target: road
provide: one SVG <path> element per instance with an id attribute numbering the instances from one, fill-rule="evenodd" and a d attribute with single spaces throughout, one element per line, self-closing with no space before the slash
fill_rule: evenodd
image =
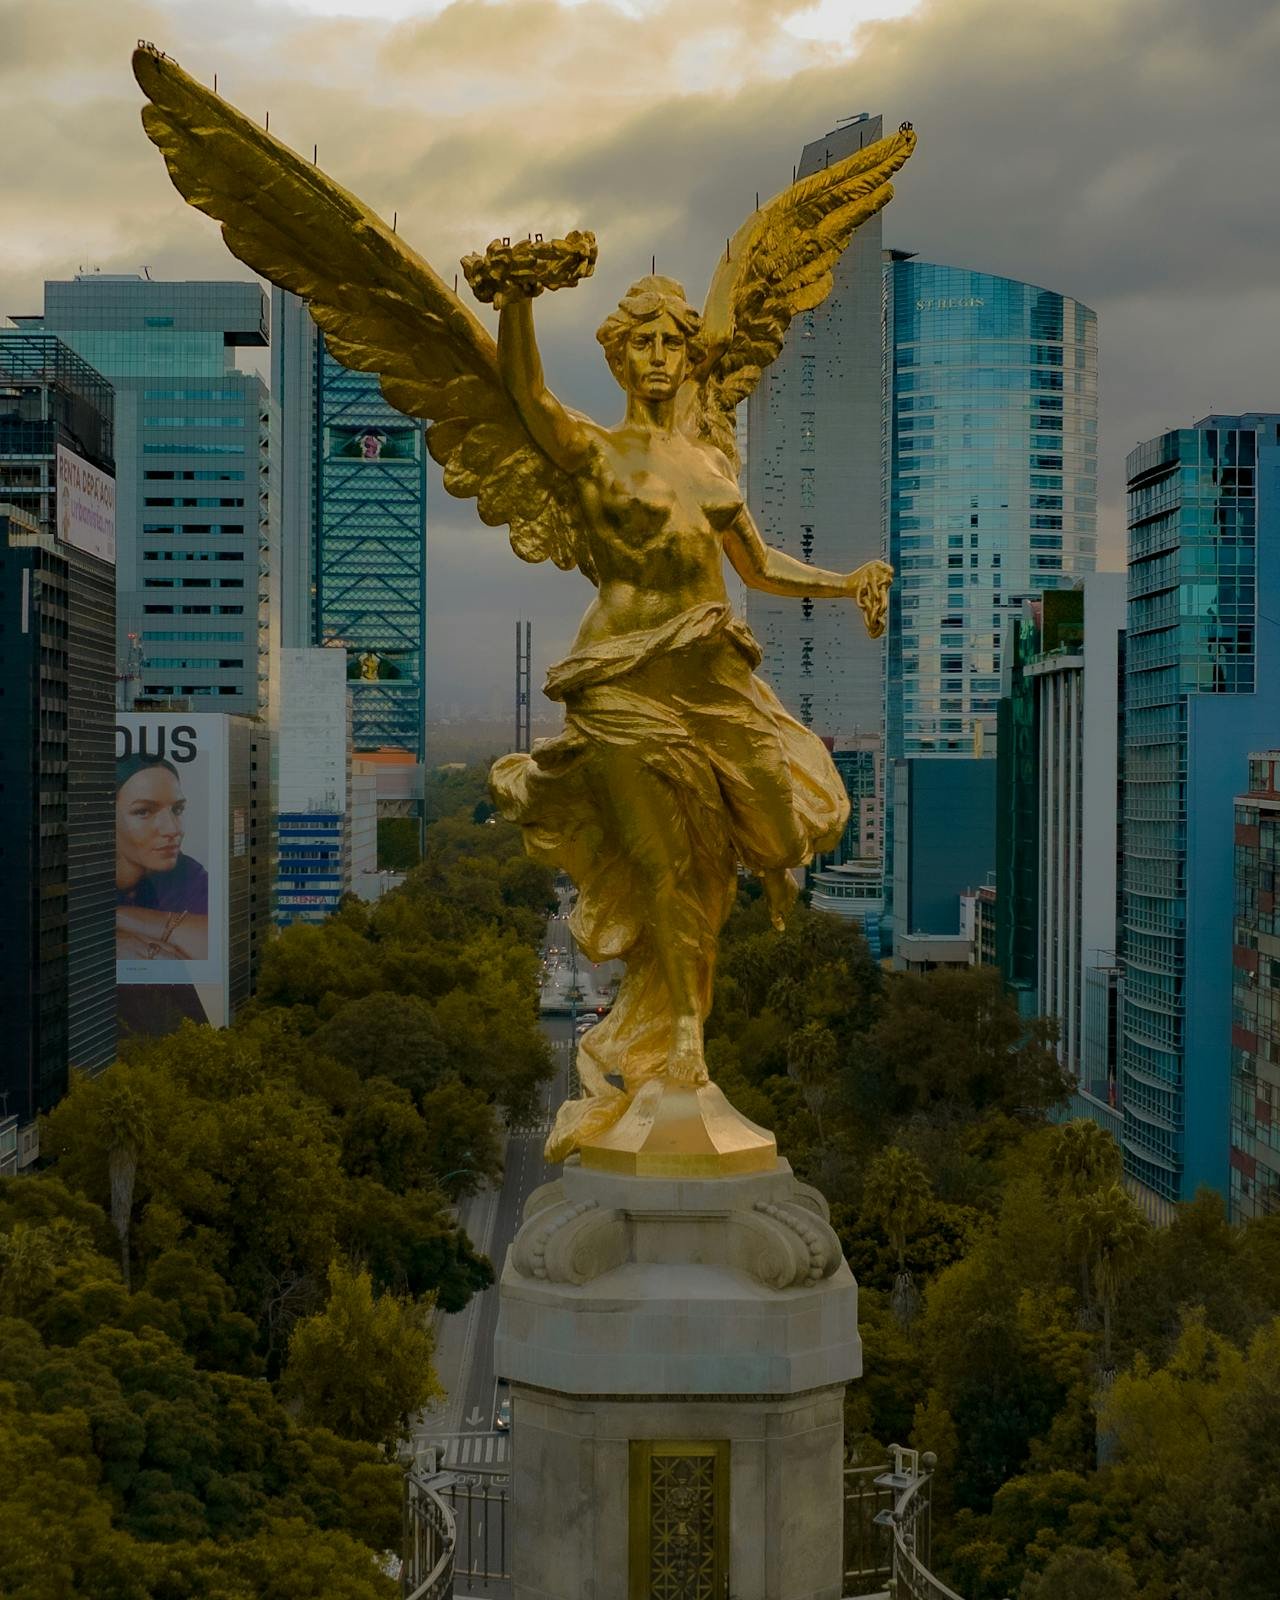
<path id="1" fill-rule="evenodd" d="M 489 1250 L 496 1274 L 500 1275 L 507 1251 L 517 1232 L 527 1199 L 535 1189 L 559 1176 L 559 1167 L 549 1167 L 541 1155 L 554 1109 L 567 1096 L 569 1055 L 572 1024 L 569 1018 L 544 1018 L 543 1027 L 557 1053 L 556 1075 L 544 1093 L 542 1114 L 532 1128 L 510 1131 L 507 1142 L 502 1186 L 497 1198 Z M 497 1284 L 476 1298 L 477 1312 L 475 1333 L 466 1370 L 460 1373 L 462 1431 L 491 1430 L 498 1400 L 493 1358 L 493 1344 L 498 1308 Z"/>
<path id="2" fill-rule="evenodd" d="M 556 1109 L 570 1092 L 570 1073 L 576 1016 L 608 1004 L 612 997 L 611 982 L 621 971 L 621 963 L 593 964 L 575 950 L 566 919 L 569 897 L 563 894 L 559 913 L 547 921 L 541 999 L 541 1025 L 556 1054 L 556 1072 L 542 1093 L 538 1115 L 531 1126 L 508 1129 L 501 1186 L 470 1199 L 460 1207 L 459 1219 L 477 1248 L 490 1256 L 498 1278 L 530 1195 L 537 1187 L 559 1176 L 559 1167 L 548 1167 L 541 1153 Z M 441 1467 L 469 1478 L 477 1474 L 506 1474 L 512 1441 L 493 1427 L 501 1394 L 492 1360 L 498 1308 L 497 1283 L 474 1298 L 462 1312 L 437 1318 L 436 1368 L 447 1397 L 420 1420 L 413 1444 L 420 1461 L 431 1448 Z M 491 1584 L 485 1594 L 498 1592 Z"/>
<path id="3" fill-rule="evenodd" d="M 561 912 L 549 920 L 544 956 L 545 960 L 541 996 L 541 1010 L 545 1022 L 553 1016 L 569 1016 L 576 1010 L 579 1015 L 596 1012 L 612 1003 L 614 989 L 624 967 L 618 960 L 594 964 L 577 949 L 570 933 L 566 913 L 570 896 L 564 895 L 561 900 Z"/>

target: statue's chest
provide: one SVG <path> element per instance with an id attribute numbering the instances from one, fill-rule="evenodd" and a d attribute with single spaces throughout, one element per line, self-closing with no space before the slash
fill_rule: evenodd
<path id="1" fill-rule="evenodd" d="M 737 513 L 741 502 L 736 486 L 711 470 L 691 452 L 658 461 L 628 459 L 625 454 L 604 458 L 595 486 L 600 514 L 629 543 L 647 543 L 664 535 L 721 532 Z"/>

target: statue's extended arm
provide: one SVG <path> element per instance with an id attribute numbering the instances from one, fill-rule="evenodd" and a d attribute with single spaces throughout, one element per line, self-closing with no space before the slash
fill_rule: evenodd
<path id="1" fill-rule="evenodd" d="M 590 435 L 581 421 L 565 408 L 546 386 L 534 330 L 532 298 L 513 290 L 500 296 L 498 347 L 499 369 L 505 386 L 529 434 L 549 458 L 564 471 L 573 473 L 582 467 L 590 447 Z"/>
<path id="2" fill-rule="evenodd" d="M 874 560 L 850 573 L 842 575 L 809 565 L 766 545 L 747 509 L 743 506 L 728 532 L 724 547 L 732 566 L 748 587 L 773 595 L 818 598 L 853 599 L 863 612 L 868 632 L 873 638 L 881 636 L 886 622 L 888 593 L 894 572 L 884 561 Z"/>
<path id="3" fill-rule="evenodd" d="M 748 587 L 773 595 L 821 598 L 852 598 L 855 574 L 842 575 L 809 565 L 766 545 L 748 511 L 743 507 L 729 530 L 725 547 L 732 566 Z"/>

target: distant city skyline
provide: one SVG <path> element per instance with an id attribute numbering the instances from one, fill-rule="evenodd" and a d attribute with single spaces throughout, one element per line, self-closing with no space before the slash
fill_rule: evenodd
<path id="1" fill-rule="evenodd" d="M 188 3 L 104 9 L 86 0 L 14 9 L 4 61 L 11 139 L 5 184 L 20 224 L 0 271 L 0 313 L 38 311 L 40 284 L 90 265 L 172 279 L 244 278 L 210 222 L 182 205 L 142 132 L 127 58 L 138 36 L 150 37 L 189 68 L 280 134 L 385 213 L 443 274 L 495 234 L 592 226 L 601 240 L 596 278 L 573 293 L 544 297 L 537 307 L 549 380 L 568 402 L 606 419 L 617 413 L 617 392 L 594 343 L 594 328 L 652 257 L 700 300 L 719 244 L 755 203 L 788 182 L 796 150 L 863 106 L 914 122 L 922 142 L 885 221 L 885 243 L 958 266 L 1050 285 L 1094 307 L 1101 325 L 1100 567 L 1123 566 L 1123 457 L 1134 444 L 1218 408 L 1267 405 L 1275 346 L 1258 332 L 1280 324 L 1273 213 L 1257 204 L 1275 168 L 1271 96 L 1280 48 L 1256 0 L 1221 0 L 1212 7 L 1161 0 L 1055 0 L 1019 10 L 993 0 L 925 0 L 907 15 L 842 30 L 841 21 L 897 5 L 805 7 L 785 0 L 714 1 L 691 13 L 670 3 L 416 7 L 387 21 L 381 8 L 246 1 L 214 13 Z M 511 619 L 534 620 L 534 678 L 567 647 L 588 589 L 584 580 L 515 562 L 501 534 L 479 526 L 472 507 L 447 499 L 434 473 L 430 481 L 428 717 L 438 704 L 492 705 L 506 694 Z M 1213 139 L 1196 109 L 1213 106 Z"/>

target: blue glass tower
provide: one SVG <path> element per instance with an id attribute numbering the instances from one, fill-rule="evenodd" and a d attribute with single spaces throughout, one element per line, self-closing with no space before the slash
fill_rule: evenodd
<path id="1" fill-rule="evenodd" d="M 1249 753 L 1274 743 L 1280 709 L 1280 413 L 1210 417 L 1142 444 L 1128 456 L 1129 590 L 1125 678 L 1123 915 L 1120 1068 L 1127 1172 L 1165 1203 L 1190 1198 L 1200 1185 L 1228 1191 L 1232 949 L 1233 798 L 1247 780 Z"/>
<path id="2" fill-rule="evenodd" d="M 894 837 L 902 811 L 892 796 L 903 761 L 993 758 L 1005 623 L 1044 590 L 1070 586 L 1094 567 L 1096 544 L 1097 414 L 1097 318 L 1091 309 L 1059 293 L 1003 277 L 920 261 L 892 251 L 885 266 L 884 509 L 886 551 L 897 575 L 890 602 L 886 660 L 886 893 L 895 934 L 900 932 L 894 898 Z M 930 860 L 929 842 L 916 840 L 912 854 Z M 990 865 L 994 868 L 994 817 L 990 818 Z"/>
<path id="3" fill-rule="evenodd" d="M 282 477 L 285 499 L 282 542 L 282 610 L 285 647 L 338 645 L 347 651 L 354 748 L 364 751 L 390 745 L 410 751 L 421 761 L 425 740 L 426 582 L 425 524 L 426 476 L 423 425 L 392 408 L 382 396 L 376 375 L 348 370 L 332 360 L 301 300 L 278 289 L 273 292 L 273 388 L 282 415 Z"/>

